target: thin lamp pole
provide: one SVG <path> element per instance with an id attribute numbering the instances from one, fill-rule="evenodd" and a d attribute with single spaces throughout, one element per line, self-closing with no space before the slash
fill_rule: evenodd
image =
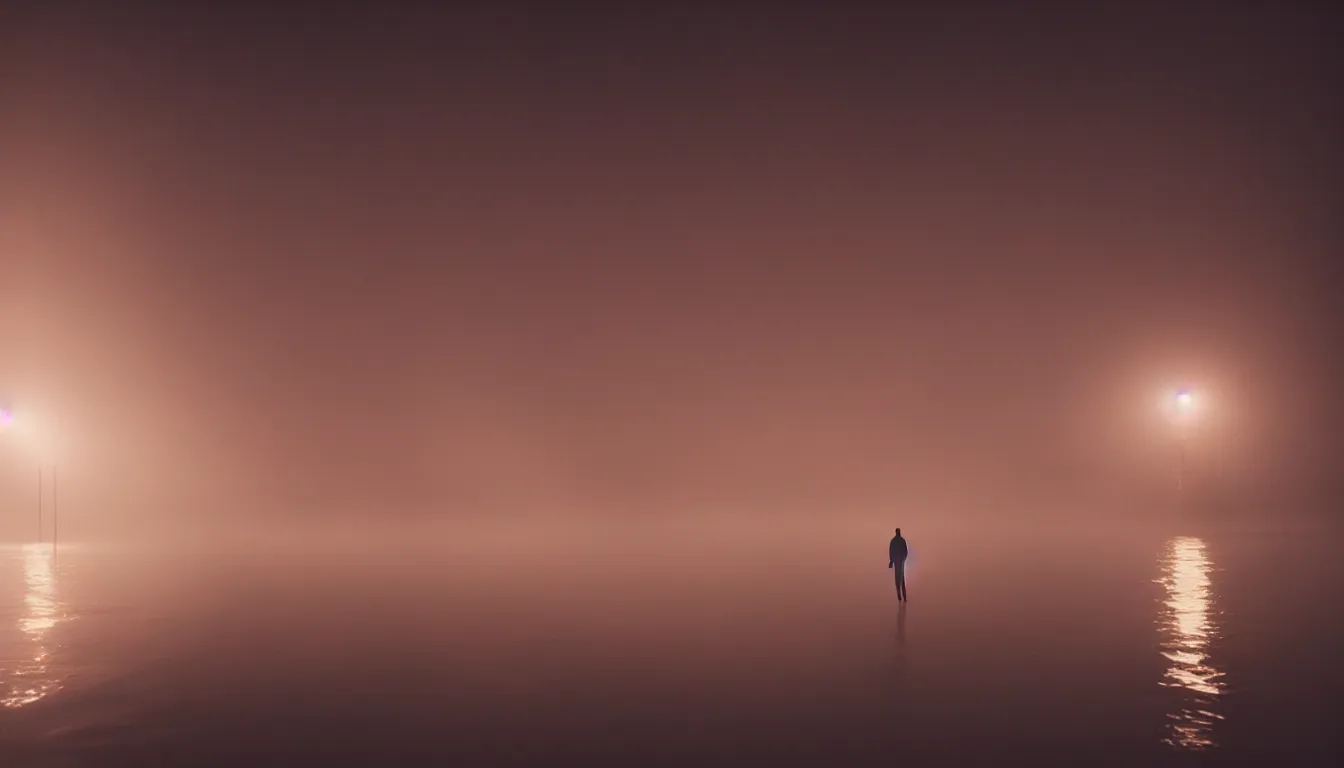
<path id="1" fill-rule="evenodd" d="M 1184 438 L 1181 438 L 1178 444 L 1179 456 L 1178 481 L 1178 490 L 1185 490 L 1187 479 L 1187 446 Z"/>
<path id="2" fill-rule="evenodd" d="M 53 551 L 55 551 L 58 541 L 59 513 L 57 499 L 57 467 L 53 463 L 52 474 L 52 483 L 53 487 L 52 492 L 53 524 Z"/>

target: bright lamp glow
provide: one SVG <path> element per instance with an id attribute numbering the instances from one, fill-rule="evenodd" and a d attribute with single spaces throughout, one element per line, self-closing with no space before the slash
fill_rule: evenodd
<path id="1" fill-rule="evenodd" d="M 1188 411 L 1192 409 L 1194 405 L 1194 393 L 1187 389 L 1182 389 L 1176 395 L 1176 402 L 1179 409 L 1183 411 Z"/>
<path id="2" fill-rule="evenodd" d="M 1172 424 L 1186 426 L 1190 425 L 1208 409 L 1209 403 L 1203 392 L 1191 385 L 1184 384 L 1163 389 L 1158 395 L 1156 404 L 1158 409 Z"/>

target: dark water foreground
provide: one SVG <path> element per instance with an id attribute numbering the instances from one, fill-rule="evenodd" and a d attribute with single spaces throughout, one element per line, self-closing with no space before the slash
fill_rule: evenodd
<path id="1" fill-rule="evenodd" d="M 885 562 L 886 530 L 840 526 L 757 536 L 748 531 L 562 533 L 537 536 L 463 534 L 411 547 L 271 546 L 225 552 L 70 548 L 54 558 L 48 547 L 15 545 L 0 551 L 0 766 L 283 765 L 690 765 L 767 760 L 773 765 L 846 765 L 1085 764 L 1089 765 L 1342 764 L 1344 701 L 1341 558 L 1332 536 L 1282 532 L 1149 530 L 992 532 L 906 527 L 913 548 L 907 608 L 897 608 Z"/>

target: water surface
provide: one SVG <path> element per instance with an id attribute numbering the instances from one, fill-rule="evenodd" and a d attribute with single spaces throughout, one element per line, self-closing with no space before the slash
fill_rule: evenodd
<path id="1" fill-rule="evenodd" d="M 1339 762 L 1343 680 L 1334 656 L 1341 643 L 1339 562 L 1323 535 L 1168 528 L 1033 531 L 910 527 L 909 605 L 898 607 L 885 559 L 887 529 L 839 523 L 777 530 L 721 527 L 444 531 L 442 537 L 315 546 L 292 542 L 238 548 L 140 549 L 14 545 L 0 552 L 0 753 L 4 766 L 98 765 L 388 764 L 389 759 L 434 764 L 698 764 L 708 760 L 770 760 L 775 764 L 878 764 L 898 755 L 925 765 L 1029 761 L 1121 765 Z"/>

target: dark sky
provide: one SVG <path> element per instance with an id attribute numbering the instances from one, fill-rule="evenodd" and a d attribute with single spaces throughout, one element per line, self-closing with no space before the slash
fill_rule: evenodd
<path id="1" fill-rule="evenodd" d="M 1191 379 L 1217 393 L 1220 442 L 1245 485 L 1319 487 L 1340 469 L 1339 336 L 1332 321 L 1341 241 L 1338 18 L 1321 3 L 1229 10 L 1222 4 L 979 7 L 955 4 L 937 12 L 805 11 L 446 12 L 414 3 L 335 12 L 318 3 L 175 11 L 170 4 L 8 3 L 0 28 L 0 397 L 58 423 L 60 460 L 78 504 L 118 521 L 145 514 L 210 515 L 426 512 L 541 503 L 660 511 L 693 504 L 894 503 L 923 494 L 984 495 L 1142 482 L 1166 461 L 1154 402 L 1165 386 Z M 14 444 L 0 449 L 0 501 L 28 504 L 31 460 Z"/>

